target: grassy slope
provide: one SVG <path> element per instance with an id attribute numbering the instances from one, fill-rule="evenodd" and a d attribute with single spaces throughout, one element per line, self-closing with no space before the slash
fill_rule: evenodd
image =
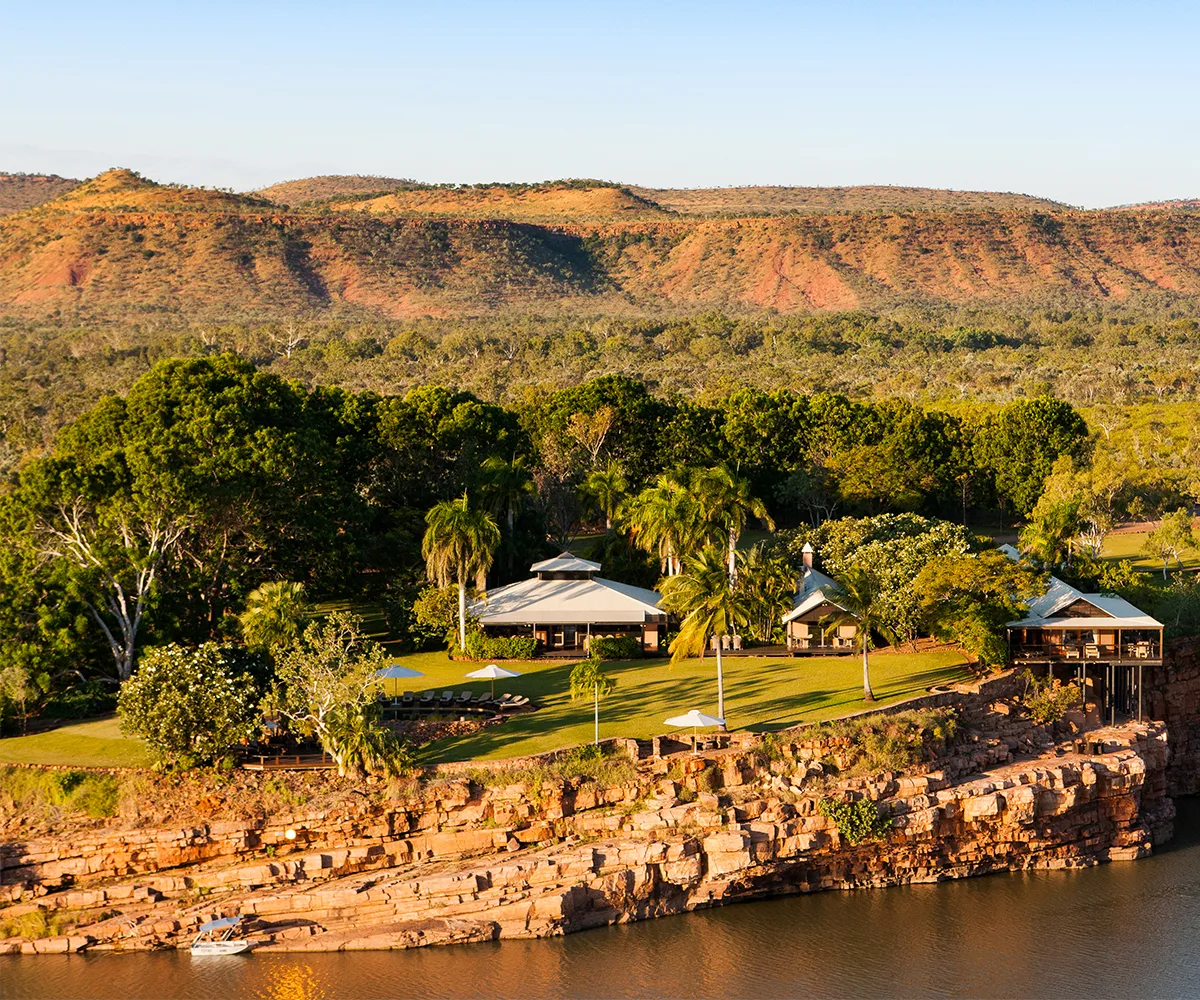
<path id="1" fill-rule="evenodd" d="M 1129 532 L 1109 535 L 1105 538 L 1102 550 L 1103 558 L 1112 560 L 1129 559 L 1133 561 L 1136 568 L 1143 571 L 1161 573 L 1162 563 L 1155 557 L 1146 555 L 1143 550 L 1149 533 Z M 1200 551 L 1188 549 L 1182 553 L 1182 559 L 1185 569 L 1200 569 Z M 1172 561 L 1168 567 L 1168 572 L 1174 572 L 1180 567 Z"/>
<path id="2" fill-rule="evenodd" d="M 800 722 L 830 719 L 862 709 L 861 661 L 854 657 L 788 658 L 733 657 L 725 660 L 725 682 L 729 728 L 774 729 Z M 569 700 L 569 677 L 573 664 L 547 661 L 512 665 L 523 677 L 497 683 L 496 690 L 525 694 L 542 706 L 538 712 L 517 716 L 506 724 L 430 748 L 427 761 L 494 759 L 531 754 L 589 741 L 592 736 L 592 703 Z M 671 667 L 665 659 L 612 663 L 608 669 L 617 682 L 615 693 L 601 703 L 601 738 L 620 736 L 643 738 L 670 732 L 664 718 L 695 708 L 716 713 L 715 661 L 712 656 Z M 929 686 L 963 678 L 966 661 L 956 650 L 937 650 L 918 653 L 879 653 L 872 657 L 873 687 L 881 704 L 919 695 Z M 401 657 L 402 663 L 425 673 L 425 678 L 402 685 L 413 690 L 487 690 L 487 682 L 466 682 L 462 676 L 475 665 L 453 662 L 442 652 Z"/>
<path id="3" fill-rule="evenodd" d="M 0 763 L 67 765 L 91 767 L 135 767 L 148 766 L 150 761 L 140 741 L 121 735 L 116 716 L 66 725 L 51 731 L 23 737 L 13 737 L 0 740 Z"/>

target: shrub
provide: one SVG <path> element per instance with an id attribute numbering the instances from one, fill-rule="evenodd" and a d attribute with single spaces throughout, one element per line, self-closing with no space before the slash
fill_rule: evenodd
<path id="1" fill-rule="evenodd" d="M 81 812 L 98 819 L 118 815 L 123 782 L 116 775 L 83 771 L 48 771 L 14 766 L 0 770 L 0 812 L 27 815 L 48 811 Z"/>
<path id="2" fill-rule="evenodd" d="M 67 719 L 77 719 L 88 718 L 109 713 L 116 709 L 117 701 L 117 691 L 112 685 L 96 680 L 90 680 L 53 694 L 47 701 L 42 714 L 48 718 Z"/>
<path id="3" fill-rule="evenodd" d="M 192 650 L 175 644 L 147 649 L 134 676 L 123 685 L 118 704 L 122 731 L 141 737 L 160 764 L 183 767 L 212 763 L 226 754 L 232 747 L 253 735 L 261 716 L 258 707 L 262 691 L 250 668 L 253 657 L 241 650 L 220 647 L 210 642 Z"/>
<path id="4" fill-rule="evenodd" d="M 817 806 L 822 815 L 834 821 L 842 838 L 852 845 L 871 840 L 881 839 L 892 826 L 891 818 L 881 816 L 877 804 L 867 799 L 859 799 L 851 803 L 828 799 L 822 799 Z"/>
<path id="5" fill-rule="evenodd" d="M 589 645 L 590 654 L 593 658 L 601 660 L 623 660 L 630 659 L 640 656 L 642 652 L 641 644 L 635 637 L 627 636 L 606 637 L 601 636 L 592 638 Z"/>
<path id="6" fill-rule="evenodd" d="M 481 630 L 469 631 L 466 638 L 465 656 L 472 660 L 533 659 L 537 652 L 537 641 L 533 636 L 489 637 Z"/>
<path id="7" fill-rule="evenodd" d="M 1040 680 L 1027 670 L 1024 676 L 1027 683 L 1024 701 L 1032 719 L 1039 724 L 1048 725 L 1060 721 L 1068 710 L 1080 703 L 1080 693 L 1078 687 L 1073 684 L 1063 685 L 1060 681 L 1048 679 Z"/>

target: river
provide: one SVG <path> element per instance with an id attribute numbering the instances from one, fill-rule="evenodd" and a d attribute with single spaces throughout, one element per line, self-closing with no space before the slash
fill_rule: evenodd
<path id="1" fill-rule="evenodd" d="M 186 953 L 0 957 L 0 995 L 5 999 L 276 998 L 280 1000 L 413 997 L 611 998 L 624 997 L 1088 997 L 1195 997 L 1200 993 L 1200 800 L 1180 800 L 1176 840 L 1153 858 L 1078 871 L 1005 874 L 933 885 L 819 894 L 752 903 L 551 939 L 425 949 L 407 952 L 251 956 L 193 959 Z"/>

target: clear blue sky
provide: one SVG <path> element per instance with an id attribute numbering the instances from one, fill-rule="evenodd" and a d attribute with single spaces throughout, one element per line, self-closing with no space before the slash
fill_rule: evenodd
<path id="1" fill-rule="evenodd" d="M 86 175 L 120 164 L 159 179 L 242 189 L 317 173 L 375 173 L 433 181 L 535 180 L 587 176 L 655 186 L 888 183 L 1030 192 L 1089 207 L 1200 194 L 1200 2 L 1013 2 L 633 3 L 296 2 L 170 3 L 0 0 L 0 169 Z"/>

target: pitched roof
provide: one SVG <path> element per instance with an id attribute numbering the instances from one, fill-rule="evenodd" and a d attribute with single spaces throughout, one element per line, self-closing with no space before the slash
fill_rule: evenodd
<path id="1" fill-rule="evenodd" d="M 484 600 L 473 603 L 472 611 L 483 625 L 518 624 L 619 624 L 644 622 L 648 616 L 664 615 L 658 604 L 661 596 L 656 592 L 601 578 L 554 580 L 532 578 L 489 591 Z"/>
<path id="2" fill-rule="evenodd" d="M 806 568 L 794 597 L 792 609 L 783 616 L 782 621 L 785 624 L 826 603 L 841 607 L 830 597 L 838 592 L 838 586 L 834 580 L 825 574 L 812 568 Z"/>
<path id="3" fill-rule="evenodd" d="M 530 568 L 531 572 L 599 572 L 602 564 L 583 559 L 568 552 L 563 552 L 556 556 L 533 564 Z"/>
<path id="4" fill-rule="evenodd" d="M 1116 594 L 1083 592 L 1051 575 L 1046 593 L 1028 602 L 1028 617 L 1008 623 L 1008 627 L 1043 627 L 1048 626 L 1085 629 L 1120 627 L 1143 628 L 1162 628 L 1162 624 Z M 1103 612 L 1104 616 L 1082 617 L 1065 616 L 1060 613 L 1081 599 Z M 1015 561 L 1021 559 L 1018 550 L 1010 545 L 1000 546 L 1000 551 Z"/>

